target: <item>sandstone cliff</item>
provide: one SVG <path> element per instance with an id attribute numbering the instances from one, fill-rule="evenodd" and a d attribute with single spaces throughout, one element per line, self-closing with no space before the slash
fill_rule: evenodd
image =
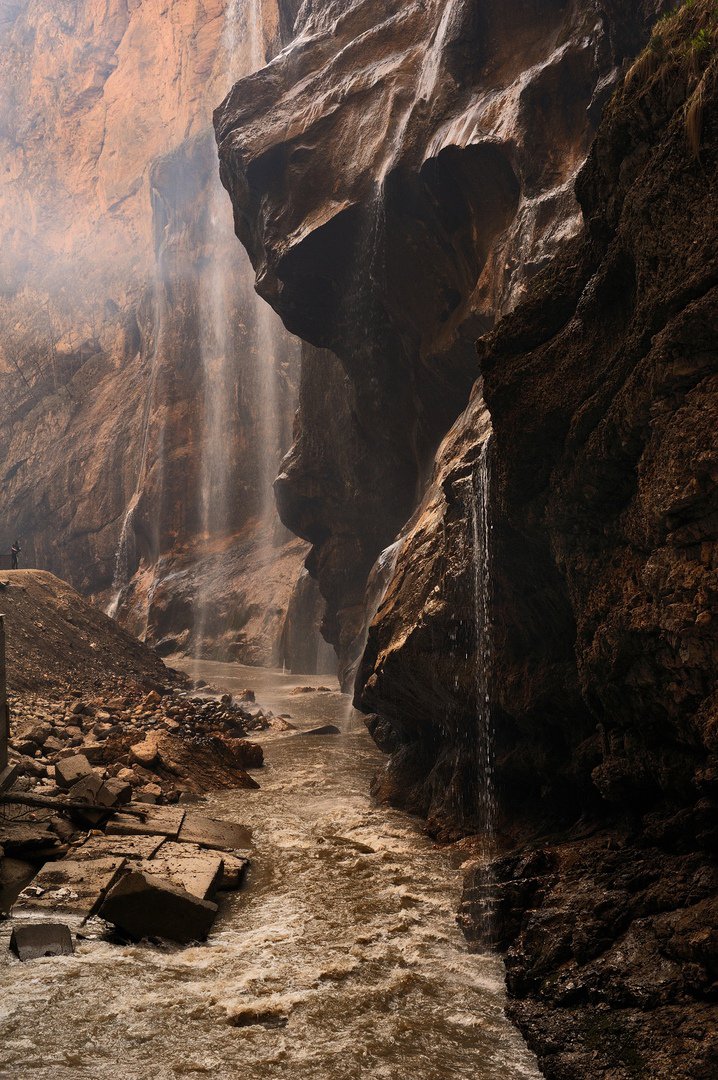
<path id="1" fill-rule="evenodd" d="M 230 208 L 218 184 L 210 110 L 238 74 L 251 70 L 280 47 L 292 10 L 273 1 L 244 5 L 224 0 L 126 0 L 30 3 L 3 5 L 0 21 L 0 386 L 4 405 L 0 452 L 4 494 L 0 541 L 5 552 L 16 535 L 23 542 L 23 564 L 51 570 L 114 611 L 127 628 L 167 648 L 198 648 L 251 661 L 277 659 L 285 613 L 307 549 L 272 521 L 270 487 L 280 455 L 289 446 L 298 372 L 298 349 L 253 291 L 251 267 L 232 233 Z"/>
<path id="2" fill-rule="evenodd" d="M 215 116 L 224 182 L 233 199 L 237 231 L 251 254 L 261 291 L 305 340 L 298 436 L 276 484 L 283 520 L 314 546 L 308 564 L 329 604 L 325 628 L 341 652 L 347 686 L 360 655 L 356 698 L 379 745 L 391 755 L 375 789 L 382 796 L 427 816 L 434 832 L 453 837 L 486 825 L 486 785 L 493 772 L 498 838 L 511 852 L 492 868 L 499 899 L 494 915 L 483 859 L 469 872 L 461 922 L 472 939 L 494 935 L 507 951 L 511 1009 L 550 1077 L 711 1076 L 715 1068 L 714 945 L 716 875 L 708 853 L 715 840 L 715 416 L 716 26 L 711 4 L 691 2 L 656 27 L 648 50 L 633 66 L 661 4 L 581 3 L 519 6 L 505 15 L 499 5 L 327 3 L 304 7 L 295 46 L 231 93 Z M 491 719 L 495 734 L 493 771 L 481 758 L 482 685 L 476 674 L 485 647 L 476 615 L 476 474 L 487 461 L 493 595 Z"/>

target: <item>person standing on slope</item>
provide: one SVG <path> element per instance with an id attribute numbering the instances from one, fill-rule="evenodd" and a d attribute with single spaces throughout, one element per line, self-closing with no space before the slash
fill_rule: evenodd
<path id="1" fill-rule="evenodd" d="M 18 557 L 20 553 L 21 549 L 20 544 L 17 538 L 11 546 L 11 569 L 16 570 L 18 569 Z"/>

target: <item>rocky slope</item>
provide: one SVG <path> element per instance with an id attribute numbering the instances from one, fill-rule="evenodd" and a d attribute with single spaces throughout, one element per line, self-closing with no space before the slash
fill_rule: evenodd
<path id="1" fill-rule="evenodd" d="M 276 484 L 285 522 L 314 546 L 308 564 L 328 602 L 327 630 L 341 651 L 346 683 L 362 653 L 356 699 L 390 761 L 376 784 L 379 795 L 427 815 L 434 833 L 456 837 L 485 824 L 487 776 L 478 741 L 484 714 L 477 671 L 485 650 L 476 615 L 476 477 L 487 460 L 491 527 L 494 777 L 499 838 L 511 852 L 492 869 L 500 901 L 487 927 L 486 868 L 471 869 L 461 919 L 471 938 L 496 937 L 507 953 L 511 1009 L 550 1077 L 706 1076 L 715 1070 L 715 872 L 709 853 L 715 839 L 715 406 L 715 20 L 711 4 L 691 3 L 656 28 L 648 50 L 624 77 L 662 5 L 591 3 L 519 6 L 508 21 L 499 5 L 326 3 L 303 8 L 296 46 L 233 91 L 215 116 L 223 176 L 262 291 L 292 329 L 310 342 L 303 363 L 298 436 Z M 399 533 L 373 573 L 370 565 Z"/>
<path id="2" fill-rule="evenodd" d="M 0 18 L 0 299 L 0 386 L 4 407 L 0 460 L 4 497 L 0 542 L 5 553 L 15 535 L 23 542 L 23 565 L 50 569 L 105 606 L 110 600 L 123 624 L 152 641 L 171 635 L 172 643 L 265 662 L 278 654 L 285 613 L 306 552 L 272 521 L 269 486 L 281 454 L 290 443 L 299 354 L 277 319 L 256 300 L 248 260 L 232 234 L 230 209 L 218 183 L 209 111 L 237 73 L 250 70 L 281 45 L 291 11 L 272 2 L 245 6 L 220 0 L 36 2 L 4 5 Z M 258 625 L 239 617 L 250 593 L 272 614 Z M 264 567 L 262 590 L 246 574 Z M 232 611 L 231 594 L 246 598 Z"/>

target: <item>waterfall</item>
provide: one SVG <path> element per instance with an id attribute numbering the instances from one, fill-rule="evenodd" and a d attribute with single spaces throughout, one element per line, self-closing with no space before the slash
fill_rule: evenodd
<path id="1" fill-rule="evenodd" d="M 236 423 L 234 394 L 238 365 L 254 366 L 249 382 L 254 422 L 254 474 L 257 493 L 255 543 L 251 557 L 255 565 L 266 566 L 272 562 L 277 521 L 272 484 L 285 449 L 281 385 L 281 363 L 288 348 L 286 333 L 275 311 L 248 286 L 255 276 L 248 257 L 235 237 L 230 202 L 216 172 L 211 192 L 205 248 L 209 257 L 200 277 L 200 348 L 203 382 L 203 417 L 201 437 L 200 498 L 201 547 L 198 561 L 232 531 L 232 455 Z M 225 12 L 223 39 L 226 91 L 238 80 L 266 64 L 262 0 L 230 0 Z M 204 655 L 212 604 L 205 568 L 198 578 L 192 651 Z M 237 340 L 232 321 L 237 315 L 227 289 L 238 266 L 247 283 L 246 298 L 247 308 L 241 315 L 247 325 L 248 355 L 237 356 Z"/>
<path id="2" fill-rule="evenodd" d="M 477 883 L 482 891 L 483 927 L 485 941 L 494 940 L 495 884 L 490 864 L 494 853 L 497 818 L 497 809 L 494 781 L 494 731 L 491 701 L 493 651 L 491 613 L 491 529 L 489 509 L 491 436 L 482 443 L 471 481 L 470 509 L 473 571 L 473 596 L 475 645 L 474 662 L 474 686 L 476 715 L 475 740 L 475 791 L 479 817 L 480 851 L 480 865 Z"/>
<path id="3" fill-rule="evenodd" d="M 157 394 L 161 328 L 161 315 L 158 284 L 156 280 L 153 285 L 153 343 L 150 361 L 149 388 L 145 398 L 141 427 L 141 447 L 134 489 L 125 510 L 115 557 L 111 599 L 105 610 L 108 617 L 116 618 L 124 591 L 129 584 L 134 570 L 133 565 L 136 553 L 134 519 L 140 501 L 147 472 L 153 411 Z M 158 459 L 162 465 L 162 445 L 158 449 Z"/>

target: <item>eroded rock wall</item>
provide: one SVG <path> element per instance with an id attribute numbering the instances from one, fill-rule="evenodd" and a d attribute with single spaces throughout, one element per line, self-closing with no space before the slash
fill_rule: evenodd
<path id="1" fill-rule="evenodd" d="M 355 699 L 389 761 L 376 793 L 426 816 L 434 833 L 452 837 L 482 827 L 476 665 L 482 647 L 474 611 L 476 550 L 471 538 L 472 488 L 481 456 L 489 453 L 493 607 L 493 688 L 498 841 L 510 852 L 493 866 L 490 889 L 483 858 L 468 873 L 461 923 L 476 942 L 493 936 L 506 952 L 511 1010 L 551 1078 L 707 1077 L 715 1071 L 715 664 L 716 152 L 716 24 L 710 3 L 688 3 L 655 27 L 649 50 L 634 64 L 661 4 L 524 4 L 504 16 L 497 4 L 307 5 L 297 46 L 251 79 L 252 102 L 238 85 L 216 115 L 224 182 L 233 198 L 236 228 L 251 254 L 260 287 L 290 327 L 309 341 L 297 438 L 278 482 L 283 519 L 314 546 L 309 562 L 329 603 L 327 629 L 342 651 L 347 681 L 357 652 L 363 650 Z M 386 548 L 365 589 L 367 563 Z"/>
<path id="2" fill-rule="evenodd" d="M 231 230 L 231 210 L 219 185 L 209 112 L 238 72 L 250 70 L 283 45 L 295 14 L 293 3 L 248 5 L 223 0 L 38 2 L 4 5 L 0 18 L 0 385 L 3 403 L 0 467 L 3 482 L 2 567 L 13 538 L 21 537 L 23 565 L 49 569 L 114 611 L 127 627 L 164 647 L 193 648 L 200 638 L 218 654 L 255 661 L 275 657 L 288 603 L 306 551 L 269 519 L 270 487 L 281 451 L 290 445 L 299 356 L 275 316 L 268 345 L 267 320 L 258 320 L 251 269 Z M 273 364 L 275 377 L 269 422 L 261 404 L 263 372 Z M 267 620 L 238 616 L 263 602 Z M 261 565 L 265 589 L 250 602 L 258 581 L 250 577 Z M 277 451 L 266 450 L 268 427 Z"/>
<path id="3" fill-rule="evenodd" d="M 327 1 L 301 7 L 294 45 L 234 89 L 215 115 L 223 181 L 233 200 L 236 228 L 255 266 L 258 287 L 290 329 L 323 352 L 305 366 L 308 397 L 318 356 L 336 355 L 346 376 L 341 409 L 352 418 L 340 439 L 325 440 L 325 452 L 308 451 L 301 433 L 282 476 L 280 499 L 285 522 L 315 546 L 311 561 L 328 602 L 327 629 L 339 650 L 348 686 L 364 640 L 355 617 L 369 566 L 412 514 L 429 480 L 435 450 L 463 408 L 478 372 L 473 341 L 521 298 L 527 282 L 581 226 L 572 185 L 623 59 L 639 49 L 653 4 L 520 2 L 509 12 L 498 4 L 349 2 Z M 343 458 L 348 479 L 341 498 L 306 497 L 323 471 L 331 478 L 334 456 Z M 334 380 L 335 361 L 327 360 L 328 379 Z M 380 483 L 365 483 L 373 467 Z M 359 557 L 346 557 L 353 544 Z"/>

